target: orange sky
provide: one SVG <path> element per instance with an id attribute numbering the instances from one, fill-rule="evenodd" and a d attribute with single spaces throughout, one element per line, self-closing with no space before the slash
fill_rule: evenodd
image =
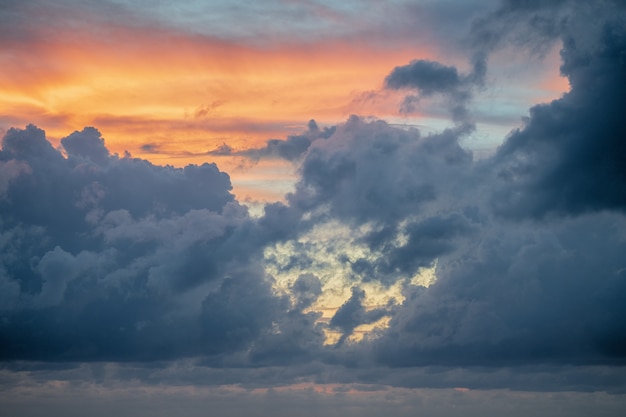
<path id="1" fill-rule="evenodd" d="M 403 65 L 414 59 L 442 59 L 451 64 L 450 57 L 441 57 L 438 49 L 416 41 L 399 42 L 394 45 L 354 38 L 326 38 L 304 41 L 282 39 L 278 42 L 256 45 L 171 29 L 93 20 L 93 16 L 84 16 L 84 22 L 65 26 L 30 25 L 21 36 L 0 38 L 0 130 L 33 123 L 46 130 L 49 139 L 56 144 L 63 137 L 86 126 L 94 126 L 100 130 L 110 151 L 120 153 L 126 151 L 159 164 L 183 165 L 213 161 L 231 175 L 238 197 L 267 200 L 280 198 L 289 187 L 290 166 L 286 162 L 268 161 L 253 166 L 239 158 L 207 156 L 206 152 L 226 143 L 234 149 L 257 147 L 269 139 L 302 132 L 311 118 L 323 126 L 337 123 L 354 114 L 390 119 L 401 118 L 398 109 L 404 93 L 382 90 L 384 78 L 396 65 Z M 536 80 L 540 89 L 552 88 L 560 77 L 553 75 Z M 422 115 L 412 113 L 405 121 L 419 124 Z M 265 180 L 264 191 L 256 185 Z M 73 22 L 80 22 L 83 16 L 75 16 Z M 45 22 L 47 17 L 40 13 L 39 19 Z"/>
<path id="2" fill-rule="evenodd" d="M 95 30 L 72 33 L 72 29 L 36 34 L 33 39 L 4 40 L 4 49 L 0 54 L 0 127 L 4 129 L 34 123 L 44 129 L 52 142 L 86 126 L 95 126 L 100 130 L 110 150 L 121 154 L 127 150 L 134 156 L 179 166 L 217 159 L 221 169 L 228 171 L 241 188 L 255 181 L 240 168 L 241 162 L 230 158 L 207 157 L 205 153 L 225 143 L 236 149 L 260 146 L 268 139 L 302 132 L 311 118 L 322 125 L 338 123 L 353 114 L 385 116 L 397 113 L 398 94 L 377 95 L 376 99 L 369 98 L 368 93 L 381 87 L 385 76 L 396 63 L 407 63 L 416 56 L 427 57 L 432 54 L 426 49 L 400 49 L 376 47 L 357 42 L 282 43 L 278 46 L 254 47 L 208 37 L 178 33 L 174 31 L 123 27 L 118 28 L 104 27 L 101 31 Z M 253 175 L 282 176 L 285 163 L 266 164 Z M 264 199 L 277 197 L 255 193 L 257 197 Z M 276 192 L 282 195 L 286 187 L 282 186 Z M 150 150 L 142 149 L 142 145 L 150 145 Z"/>
<path id="3" fill-rule="evenodd" d="M 310 118 L 335 123 L 355 112 L 392 113 L 397 109 L 389 103 L 374 104 L 357 98 L 368 91 L 378 88 L 394 63 L 404 63 L 417 56 L 429 56 L 428 50 L 404 50 L 373 48 L 355 43 L 321 43 L 285 45 L 264 49 L 203 37 L 151 31 L 148 37 L 143 31 L 125 28 L 114 32 L 115 39 L 101 39 L 82 32 L 80 38 L 73 39 L 71 33 L 57 33 L 55 38 L 29 44 L 27 49 L 18 45 L 2 55 L 0 114 L 11 115 L 8 121 L 18 125 L 35 121 L 42 124 L 51 138 L 59 138 L 86 125 L 94 125 L 102 132 L 111 150 L 119 152 L 128 150 L 134 155 L 142 157 L 141 144 L 159 144 L 164 153 L 189 152 L 206 152 L 225 142 L 236 148 L 254 146 L 271 137 L 284 137 L 285 132 L 301 132 Z"/>

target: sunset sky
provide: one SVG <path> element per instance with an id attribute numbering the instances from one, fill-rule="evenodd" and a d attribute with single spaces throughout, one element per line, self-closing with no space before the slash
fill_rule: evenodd
<path id="1" fill-rule="evenodd" d="M 626 8 L 621 1 L 423 0 L 356 1 L 296 0 L 241 1 L 5 0 L 0 1 L 0 356 L 0 416 L 206 416 L 480 416 L 622 416 L 626 410 Z"/>
<path id="2" fill-rule="evenodd" d="M 238 199 L 277 200 L 290 188 L 285 177 L 294 171 L 278 161 L 263 161 L 252 167 L 245 160 L 206 155 L 223 144 L 238 150 L 262 146 L 265 141 L 301 133 L 311 118 L 322 126 L 333 126 L 346 120 L 350 115 L 371 116 L 402 125 L 415 125 L 428 129 L 441 129 L 449 125 L 449 115 L 441 106 L 423 105 L 401 113 L 401 103 L 407 93 L 384 88 L 384 78 L 396 65 L 404 65 L 415 59 L 440 60 L 468 71 L 468 57 L 475 48 L 465 39 L 476 16 L 493 6 L 492 2 L 356 2 L 336 3 L 289 1 L 264 2 L 255 6 L 245 2 L 198 1 L 172 5 L 168 2 L 49 2 L 25 1 L 3 6 L 0 109 L 2 134 L 8 129 L 33 123 L 46 131 L 48 139 L 56 146 L 61 138 L 86 126 L 97 126 L 111 151 L 176 166 L 214 161 L 231 176 Z M 480 129 L 465 138 L 467 146 L 483 150 L 493 149 L 534 103 L 556 98 L 568 88 L 567 80 L 559 75 L 558 42 L 551 42 L 535 54 L 503 49 L 492 57 L 499 67 L 477 96 L 471 116 Z M 280 186 L 267 185 L 277 181 Z"/>

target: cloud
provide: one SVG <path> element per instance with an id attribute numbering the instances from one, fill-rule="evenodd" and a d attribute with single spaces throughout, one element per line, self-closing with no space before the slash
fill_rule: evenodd
<path id="1" fill-rule="evenodd" d="M 296 305 L 296 308 L 301 310 L 310 306 L 319 296 L 322 292 L 322 286 L 319 278 L 314 275 L 309 273 L 310 274 L 303 274 L 298 277 L 292 286 L 292 291 L 298 301 Z"/>
<path id="2" fill-rule="evenodd" d="M 534 106 L 523 126 L 511 132 L 493 157 L 478 161 L 459 143 L 473 128 L 454 112 L 454 127 L 430 134 L 393 126 L 381 120 L 354 116 L 332 128 L 321 130 L 314 121 L 303 134 L 266 142 L 264 147 L 239 151 L 226 144 L 212 154 L 287 159 L 298 168 L 295 189 L 281 202 L 267 204 L 260 218 L 252 218 L 231 192 L 230 178 L 213 163 L 175 168 L 109 152 L 98 130 L 88 127 L 61 140 L 61 149 L 55 149 L 36 126 L 7 130 L 0 154 L 0 360 L 13 365 L 15 360 L 51 362 L 136 361 L 138 369 L 121 366 L 121 379 L 178 382 L 181 375 L 192 383 L 277 386 L 285 382 L 380 383 L 397 386 L 512 387 L 516 389 L 624 389 L 623 366 L 626 362 L 626 312 L 621 297 L 626 289 L 625 155 L 623 138 L 625 18 L 617 3 L 605 2 L 586 31 L 579 3 L 562 1 L 552 7 L 535 2 L 507 2 L 484 22 L 491 34 L 507 28 L 490 26 L 495 20 L 522 17 L 512 33 L 541 25 L 544 39 L 563 40 L 562 73 L 568 77 L 572 90 L 553 102 Z M 464 110 L 472 93 L 485 81 L 488 54 L 512 40 L 488 41 L 486 32 L 470 54 L 470 73 L 432 61 L 418 60 L 392 71 L 386 81 L 389 88 L 411 88 L 424 97 L 443 95 Z M 350 338 L 359 325 L 374 323 L 385 315 L 390 322 L 359 341 Z M 337 310 L 324 318 L 319 303 L 332 294 Z M 338 344 L 328 347 L 325 332 L 335 330 L 342 334 Z M 429 267 L 436 277 L 427 284 L 419 276 Z M 393 295 L 370 297 L 370 291 Z M 351 294 L 337 301 L 345 288 Z"/>
<path id="3" fill-rule="evenodd" d="M 476 210 L 461 210 L 456 213 L 463 220 L 447 230 L 462 231 L 464 223 L 476 228 L 478 241 L 455 242 L 447 238 L 441 242 L 454 250 L 437 254 L 437 282 L 428 288 L 409 286 L 405 288 L 405 302 L 395 310 L 388 330 L 372 345 L 373 352 L 381 363 L 399 367 L 431 364 L 488 365 L 543 363 L 624 363 L 626 347 L 623 324 L 626 314 L 613 295 L 623 293 L 624 207 L 626 180 L 622 162 L 626 156 L 623 140 L 625 128 L 618 111 L 625 105 L 626 91 L 623 87 L 624 13 L 608 7 L 602 19 L 587 31 L 579 32 L 582 16 L 578 14 L 557 32 L 563 37 L 562 72 L 570 81 L 571 91 L 553 102 L 533 107 L 523 127 L 511 132 L 493 158 L 472 164 L 470 176 L 456 180 L 464 185 L 472 175 L 480 176 L 482 183 L 493 190 L 484 194 L 482 187 L 471 186 L 455 195 L 460 200 L 471 199 L 475 192 L 487 198 L 477 200 Z M 419 245 L 412 246 L 410 236 L 405 246 L 413 261 L 420 258 Z M 421 240 L 429 235 L 417 226 L 415 230 Z M 391 234 L 378 244 L 390 247 Z M 393 265 L 401 265 L 400 259 L 385 258 Z M 426 246 L 434 251 L 438 245 L 430 241 Z M 447 86 L 454 86 L 456 78 L 450 77 Z"/>
<path id="4" fill-rule="evenodd" d="M 0 161 L 0 199 L 4 196 L 9 187 L 10 183 L 21 175 L 26 174 L 30 172 L 28 165 L 22 162 L 14 160 L 10 160 L 5 162 Z"/>
<path id="5" fill-rule="evenodd" d="M 623 325 L 626 311 L 619 303 L 616 295 L 624 291 L 622 252 L 626 249 L 622 232 L 625 219 L 620 215 L 597 215 L 537 225 L 497 223 L 483 233 L 479 242 L 466 248 L 457 256 L 441 256 L 437 265 L 437 281 L 427 289 L 417 287 L 407 288 L 403 305 L 396 310 L 388 331 L 376 344 L 375 352 L 381 362 L 392 366 L 410 366 L 431 364 L 500 366 L 506 364 L 557 363 L 566 364 L 623 363 L 626 353 Z"/>
<path id="6" fill-rule="evenodd" d="M 461 175 L 471 163 L 471 154 L 460 147 L 457 138 L 465 132 L 461 129 L 450 129 L 438 134 L 422 137 L 417 129 L 404 130 L 391 127 L 383 121 L 378 120 L 369 122 L 353 115 L 345 124 L 338 126 L 336 131 L 328 140 L 317 142 L 309 149 L 300 167 L 300 178 L 295 192 L 287 197 L 292 205 L 307 211 L 326 204 L 333 216 L 349 222 L 362 223 L 370 221 L 382 224 L 394 223 L 436 198 L 436 186 L 445 181 L 437 175 Z"/>
<path id="7" fill-rule="evenodd" d="M 571 91 L 551 103 L 534 106 L 523 127 L 510 133 L 494 157 L 477 162 L 457 144 L 465 131 L 462 126 L 423 138 L 417 130 L 401 130 L 380 122 L 352 117 L 327 140 L 313 144 L 302 159 L 299 182 L 287 201 L 320 223 L 338 219 L 352 228 L 355 238 L 369 250 L 362 255 L 337 253 L 351 264 L 351 282 L 379 281 L 387 285 L 403 283 L 404 302 L 393 309 L 389 326 L 377 339 L 346 347 L 352 357 L 366 358 L 372 354 L 374 362 L 400 367 L 433 364 L 467 366 L 501 366 L 505 364 L 623 364 L 626 353 L 623 324 L 626 314 L 614 295 L 623 293 L 624 214 L 624 126 L 619 114 L 626 96 L 623 86 L 624 15 L 610 6 L 590 30 L 580 32 L 580 9 L 557 33 L 563 37 L 562 72 L 570 81 Z M 387 80 L 393 86 L 412 86 L 426 94 L 455 91 L 462 79 L 452 67 L 416 61 L 413 66 L 394 70 Z M 358 289 L 330 322 L 346 336 L 358 325 L 358 311 L 364 311 Z M 436 265 L 437 281 L 426 289 L 409 281 L 423 267 Z"/>
<path id="8" fill-rule="evenodd" d="M 513 131 L 499 149 L 496 160 L 503 185 L 494 197 L 493 203 L 500 212 L 512 216 L 542 216 L 554 212 L 570 214 L 606 209 L 624 210 L 626 206 L 626 169 L 623 162 L 626 157 L 626 145 L 624 141 L 626 126 L 620 111 L 626 104 L 626 89 L 624 85 L 624 50 L 626 46 L 626 33 L 623 29 L 625 13 L 614 16 L 605 21 L 597 39 L 581 39 L 573 33 L 566 33 L 564 39 L 562 72 L 570 81 L 571 91 L 553 102 L 533 107 L 522 128 Z"/>
<path id="9" fill-rule="evenodd" d="M 248 349 L 263 333 L 272 331 L 275 321 L 289 326 L 289 320 L 279 319 L 280 313 L 291 308 L 288 299 L 275 295 L 259 264 L 261 248 L 273 235 L 263 228 L 272 216 L 257 225 L 234 199 L 229 178 L 213 164 L 190 165 L 180 169 L 156 166 L 144 160 L 111 155 L 97 129 L 86 128 L 61 140 L 66 156 L 49 144 L 43 131 L 32 125 L 23 130 L 13 128 L 5 134 L 0 159 L 4 170 L 12 173 L 0 204 L 2 219 L 0 226 L 3 249 L 0 258 L 0 286 L 5 290 L 1 299 L 0 353 L 1 359 L 80 360 L 150 360 L 202 355 L 225 355 Z M 294 312 L 290 317 L 299 321 L 302 313 Z"/>
<path id="10" fill-rule="evenodd" d="M 410 87 L 418 89 L 420 93 L 426 96 L 438 93 L 452 92 L 460 87 L 462 82 L 457 70 L 455 67 L 445 66 L 437 62 L 425 60 L 415 60 L 408 65 L 395 68 L 387 77 L 385 81 L 387 87 L 397 89 Z"/>
<path id="11" fill-rule="evenodd" d="M 619 415 L 623 408 L 623 395 L 595 392 L 561 392 L 538 393 L 500 389 L 489 390 L 388 388 L 379 384 L 335 384 L 325 383 L 278 386 L 272 389 L 248 389 L 234 385 L 219 387 L 177 383 L 170 385 L 141 386 L 107 377 L 103 384 L 91 384 L 88 379 L 77 382 L 60 380 L 55 383 L 38 380 L 41 374 L 23 372 L 25 383 L 3 389 L 1 399 L 5 410 L 12 415 L 31 417 L 38 416 L 43 408 L 49 414 L 75 417 L 81 415 L 77 409 L 87 410 L 95 417 L 109 416 L 112 412 L 124 416 L 131 415 L 140 417 L 164 414 L 175 414 L 184 408 L 186 416 L 195 417 L 206 415 L 206 408 L 209 403 L 213 411 L 226 415 L 264 416 L 270 413 L 278 417 L 285 417 L 297 414 L 304 417 L 323 415 L 331 417 L 354 415 L 373 417 L 392 412 L 399 417 L 414 416 L 416 408 L 429 416 L 440 417 L 458 414 L 460 409 L 468 416 L 494 416 L 503 413 L 512 417 L 522 417 L 535 410 L 534 416 L 543 417 L 564 415 L 571 416 L 584 416 L 591 410 L 602 415 Z M 95 366 L 76 369 L 72 374 L 89 375 Z M 106 363 L 104 370 L 108 375 L 119 370 Z"/>
<path id="12" fill-rule="evenodd" d="M 80 132 L 75 132 L 67 137 L 62 139 L 61 144 L 69 156 L 80 157 L 87 159 L 98 165 L 104 165 L 108 160 L 110 155 L 104 144 L 104 140 L 102 139 L 99 131 L 92 127 L 85 128 Z"/>
<path id="13" fill-rule="evenodd" d="M 320 130 L 317 124 L 314 120 L 310 120 L 307 126 L 307 131 L 300 135 L 293 135 L 284 140 L 276 139 L 267 140 L 265 147 L 240 150 L 236 150 L 224 143 L 216 149 L 208 152 L 209 155 L 220 156 L 242 156 L 254 160 L 258 160 L 264 158 L 280 158 L 289 161 L 296 161 L 303 155 L 314 141 L 321 139 L 326 139 L 334 133 L 336 127 L 328 127 Z"/>
<path id="14" fill-rule="evenodd" d="M 416 105 L 421 99 L 437 95 L 445 97 L 447 101 L 447 105 L 455 122 L 468 122 L 468 106 L 473 90 L 483 84 L 486 71 L 486 59 L 484 54 L 476 54 L 473 59 L 473 69 L 469 74 L 460 75 L 456 67 L 444 65 L 438 62 L 420 59 L 414 60 L 407 65 L 395 67 L 385 79 L 385 87 L 389 89 L 413 89 L 417 91 L 417 95 L 406 95 L 401 110 L 409 113 L 414 111 Z"/>
<path id="15" fill-rule="evenodd" d="M 548 2 L 508 0 L 502 0 L 495 9 L 474 20 L 469 34 L 470 42 L 475 49 L 491 52 L 512 43 L 519 48 L 527 48 L 533 52 L 541 54 L 548 50 L 559 38 L 562 30 L 576 13 L 585 2 L 574 0 L 559 0 Z M 603 9 L 603 7 L 589 9 Z"/>
<path id="16" fill-rule="evenodd" d="M 352 295 L 343 305 L 339 307 L 329 322 L 330 327 L 339 329 L 342 334 L 341 338 L 338 340 L 337 345 L 341 345 L 345 342 L 346 338 L 352 335 L 356 327 L 360 325 L 373 323 L 380 319 L 388 314 L 387 310 L 382 308 L 366 310 L 363 305 L 363 301 L 365 297 L 365 291 L 357 287 L 352 287 L 351 291 Z"/>
<path id="17" fill-rule="evenodd" d="M 287 197 L 290 205 L 316 224 L 339 220 L 351 228 L 354 242 L 365 246 L 350 252 L 335 242 L 347 238 L 339 233 L 326 237 L 320 249 L 351 264 L 350 282 L 357 284 L 376 281 L 388 286 L 402 283 L 404 302 L 386 311 L 364 308 L 364 291 L 355 285 L 350 298 L 339 308 L 328 324 L 340 330 L 347 360 L 398 367 L 437 365 L 446 366 L 524 366 L 534 364 L 622 364 L 626 355 L 626 342 L 623 338 L 626 312 L 617 301 L 624 285 L 625 217 L 619 212 L 605 213 L 602 205 L 585 215 L 532 221 L 512 221 L 502 217 L 492 204 L 502 182 L 497 168 L 503 157 L 501 153 L 485 161 L 475 161 L 457 145 L 458 135 L 451 131 L 422 138 L 416 130 L 402 130 L 378 121 L 367 122 L 354 116 L 326 141 L 315 143 L 304 156 L 297 191 Z M 387 315 L 392 316 L 388 328 L 377 333 L 378 338 L 354 344 L 344 343 L 357 326 Z M 437 280 L 427 288 L 412 282 L 412 277 L 423 268 L 435 265 Z M 311 246 L 292 246 L 293 256 L 304 256 Z M 296 265 L 293 272 L 306 271 L 308 264 Z M 300 233 L 311 232 L 300 223 Z M 530 199 L 535 193 L 521 189 Z M 583 140 L 594 140 L 589 134 Z M 427 193 L 411 192 L 426 189 Z"/>

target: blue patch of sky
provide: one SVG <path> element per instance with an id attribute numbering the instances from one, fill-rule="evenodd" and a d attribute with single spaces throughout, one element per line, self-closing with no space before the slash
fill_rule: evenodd
<path id="1" fill-rule="evenodd" d="M 181 2 L 159 1 L 143 1 L 113 0 L 133 13 L 152 19 L 161 24 L 189 32 L 221 38 L 249 40 L 263 38 L 277 38 L 286 37 L 293 40 L 304 40 L 325 35 L 337 35 L 349 29 L 342 22 L 347 16 L 358 12 L 356 2 L 335 3 L 327 2 L 274 0 L 259 2 L 253 2 L 241 0 L 191 1 Z"/>

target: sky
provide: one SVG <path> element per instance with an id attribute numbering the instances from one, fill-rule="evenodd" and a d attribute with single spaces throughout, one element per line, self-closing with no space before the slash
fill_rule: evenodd
<path id="1" fill-rule="evenodd" d="M 449 0 L 329 1 L 316 0 L 220 1 L 1 1 L 0 9 L 0 416 L 208 416 L 502 416 L 622 416 L 626 410 L 626 121 L 626 7 L 622 1 Z"/>

